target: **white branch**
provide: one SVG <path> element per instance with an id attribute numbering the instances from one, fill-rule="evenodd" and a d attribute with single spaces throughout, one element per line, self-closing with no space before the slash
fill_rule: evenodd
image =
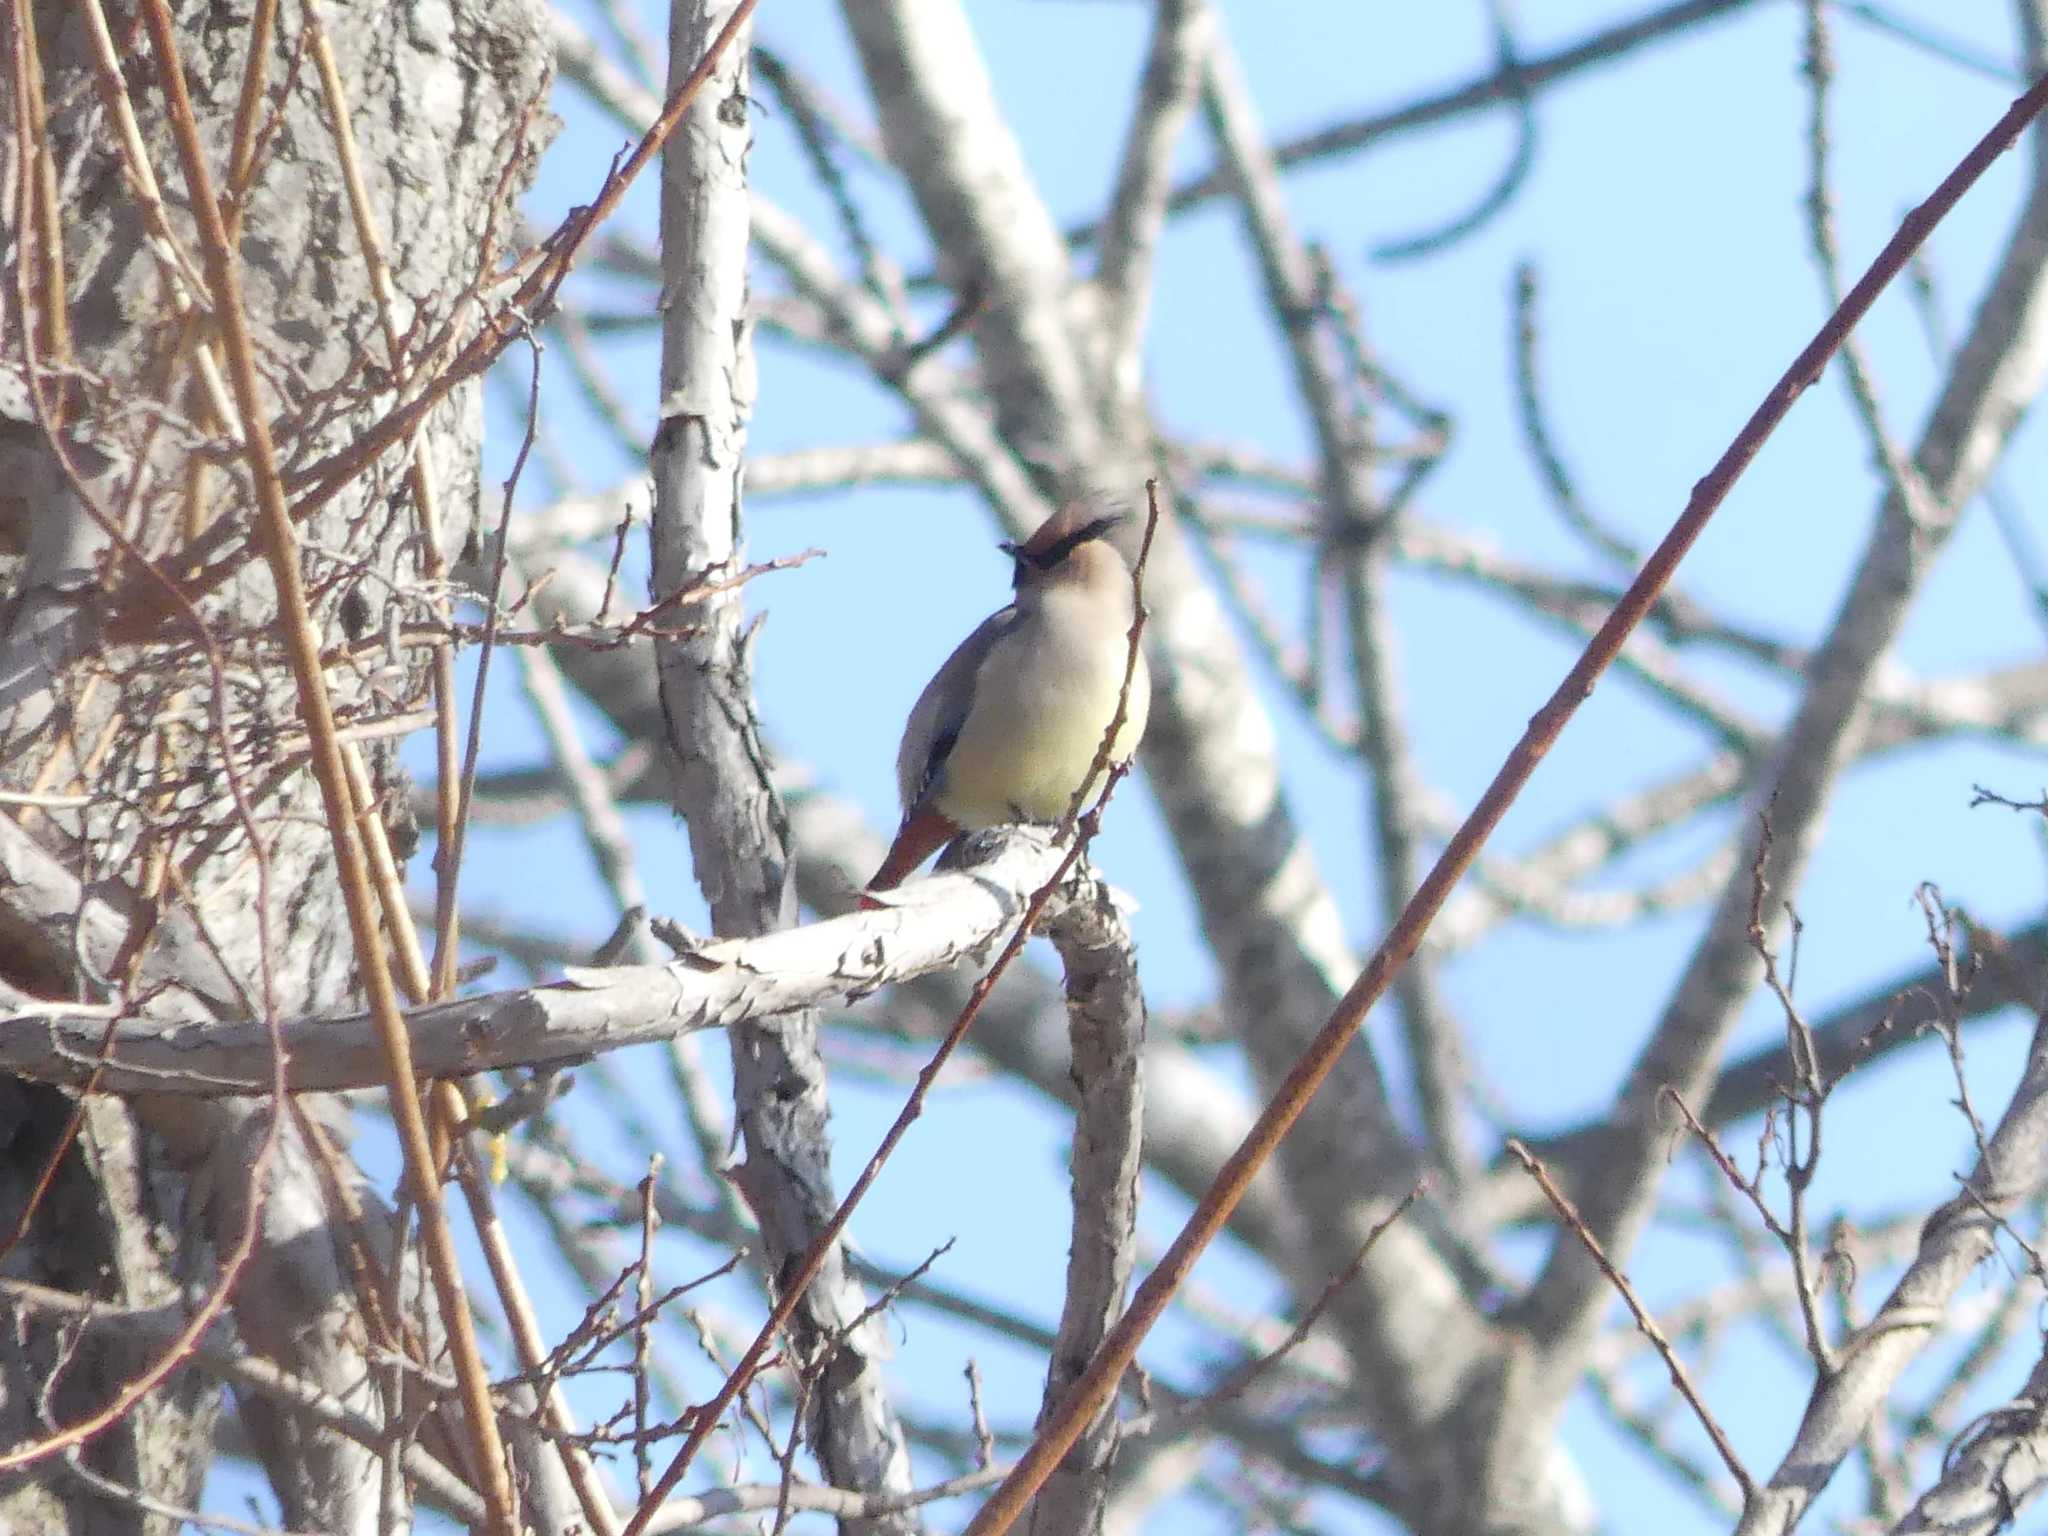
<path id="1" fill-rule="evenodd" d="M 1071 1070 L 1079 1095 L 1071 1162 L 1073 1225 L 1064 1304 L 1048 1370 L 1041 1425 L 1059 1410 L 1123 1309 L 1135 1255 L 1144 1089 L 1141 1067 L 1146 1015 L 1130 934 L 1121 916 L 1107 900 L 1068 904 L 1046 931 L 1062 959 L 1072 1053 Z M 1119 1430 L 1113 1397 L 1098 1412 L 1039 1494 L 1028 1524 L 1034 1530 L 1096 1532 L 1103 1524 Z"/>
<path id="2" fill-rule="evenodd" d="M 847 916 L 745 940 L 712 942 L 669 964 L 581 971 L 560 982 L 417 1008 L 407 1014 L 416 1065 L 422 1076 L 455 1077 L 511 1066 L 545 1065 L 702 1029 L 762 1021 L 848 999 L 982 954 L 1008 934 L 1030 894 L 1058 862 L 1041 840 L 1019 833 L 968 872 L 916 882 L 886 911 Z M 16 1013 L 0 1023 L 0 1068 L 30 1078 L 82 1087 L 100 1065 L 100 1091 L 231 1095 L 267 1093 L 269 1043 L 261 1020 L 176 1023 L 125 1018 L 115 1024 L 103 1066 L 100 1045 L 108 1029 L 107 1011 L 60 1003 Z M 289 1083 L 296 1090 L 372 1088 L 384 1082 L 383 1059 L 368 1015 L 294 1018 L 281 1025 Z"/>

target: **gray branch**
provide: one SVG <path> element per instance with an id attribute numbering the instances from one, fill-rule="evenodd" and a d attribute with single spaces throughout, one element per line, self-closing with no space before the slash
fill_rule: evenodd
<path id="1" fill-rule="evenodd" d="M 1093 902 L 1068 901 L 1046 931 L 1062 959 L 1072 1048 L 1071 1071 L 1079 1098 L 1071 1157 L 1073 1227 L 1064 1304 L 1050 1362 L 1041 1423 L 1062 1404 L 1121 1312 L 1134 1262 L 1144 1089 L 1141 1067 L 1146 1014 L 1131 937 L 1122 916 L 1099 889 Z M 1029 1516 L 1030 1530 L 1091 1536 L 1102 1528 L 1118 1436 L 1115 1396 L 1111 1396 L 1046 1483 Z"/>
<path id="2" fill-rule="evenodd" d="M 1219 36 L 1211 43 L 1202 85 L 1202 103 L 1235 189 L 1247 238 L 1258 260 L 1270 313 L 1287 345 L 1296 387 L 1317 442 L 1325 546 L 1341 567 L 1350 657 L 1360 710 L 1360 753 L 1369 770 L 1380 922 L 1390 926 L 1422 877 L 1416 833 L 1421 784 L 1410 752 L 1394 667 L 1392 627 L 1385 600 L 1391 517 L 1372 485 L 1373 445 L 1348 396 L 1351 384 L 1329 328 L 1332 320 L 1309 249 L 1297 235 L 1250 95 L 1232 49 Z M 1460 1132 L 1461 1040 L 1438 983 L 1433 954 L 1418 952 L 1395 978 L 1394 989 L 1434 1164 L 1455 1189 L 1469 1172 Z"/>
<path id="3" fill-rule="evenodd" d="M 561 982 L 414 1008 L 406 1015 L 418 1069 L 423 1076 L 458 1077 L 506 1067 L 556 1064 L 706 1028 L 747 1028 L 763 1038 L 780 1037 L 821 1006 L 987 953 L 1020 916 L 1024 899 L 1057 864 L 1041 842 L 1021 835 L 971 871 L 918 882 L 885 912 L 843 917 L 745 940 L 712 942 L 669 964 L 580 971 Z M 102 1092 L 220 1097 L 267 1093 L 272 1045 L 262 1020 L 190 1021 L 122 1018 L 103 1060 L 99 1049 L 110 1014 L 50 1004 L 0 1020 L 0 1069 L 42 1081 L 82 1087 L 98 1068 Z M 368 1014 L 287 1018 L 279 1026 L 288 1083 L 295 1090 L 367 1088 L 385 1082 L 382 1059 Z"/>
<path id="4" fill-rule="evenodd" d="M 745 162 L 751 139 L 745 37 L 727 53 L 664 157 L 662 197 L 663 334 L 660 423 L 652 453 L 654 598 L 742 562 L 741 492 L 747 424 L 753 401 L 752 351 L 746 318 L 746 263 L 750 224 Z M 661 700 L 677 774 L 676 805 L 687 820 L 696 873 L 719 935 L 748 938 L 788 929 L 796 915 L 785 813 L 771 781 L 755 713 L 742 592 L 733 591 L 701 607 L 691 632 L 656 642 Z M 835 1209 L 827 1129 L 828 1107 L 815 1010 L 798 1009 L 770 1026 L 744 1013 L 733 1020 L 734 1101 L 747 1152 L 738 1182 L 759 1220 L 768 1268 L 776 1274 L 808 1251 Z M 792 1319 L 792 1352 L 800 1370 L 812 1374 L 806 1436 L 828 1483 L 884 1493 L 908 1493 L 913 1486 L 908 1451 L 882 1376 L 885 1339 L 836 1243 Z M 673 0 L 670 38 L 670 90 L 695 65 L 733 7 L 722 0 Z M 908 1512 L 842 1522 L 854 1536 L 906 1536 L 921 1526 Z"/>
<path id="5" fill-rule="evenodd" d="M 2048 1175 L 2048 1027 L 2037 1027 L 2022 1080 L 1961 1192 L 1938 1208 L 1922 1228 L 1917 1254 L 1876 1314 L 1837 1351 L 1837 1369 L 1818 1383 L 1791 1446 L 1767 1484 L 1756 1492 L 1736 1529 L 1738 1536 L 1782 1536 L 1794 1526 L 1885 1404 L 1897 1379 L 1920 1350 L 1950 1322 L 1949 1304 L 1980 1265 L 1990 1258 L 2008 1215 L 2039 1190 Z"/>
<path id="6" fill-rule="evenodd" d="M 2038 1359 L 2022 1391 L 2013 1401 L 1980 1415 L 1945 1460 L 1942 1474 L 1893 1528 L 1893 1536 L 1994 1536 L 2011 1528 L 2020 1510 L 2033 1501 L 2048 1482 L 2048 1374 L 2048 1354 Z"/>

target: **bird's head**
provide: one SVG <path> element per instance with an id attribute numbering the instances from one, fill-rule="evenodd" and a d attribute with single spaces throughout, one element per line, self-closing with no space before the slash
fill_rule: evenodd
<path id="1" fill-rule="evenodd" d="M 1085 508 L 1070 505 L 1050 517 L 1024 542 L 1006 542 L 1000 546 L 1014 561 L 1013 588 L 1019 593 L 1071 583 L 1085 585 L 1130 581 L 1127 565 L 1108 537 L 1126 520 L 1123 513 L 1090 516 Z"/>

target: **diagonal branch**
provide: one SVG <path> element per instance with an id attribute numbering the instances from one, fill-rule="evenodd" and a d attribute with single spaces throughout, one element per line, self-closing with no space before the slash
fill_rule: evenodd
<path id="1" fill-rule="evenodd" d="M 1772 892 L 1792 897 L 1819 833 L 1821 813 L 1854 751 L 1879 665 L 1962 508 L 1977 491 L 2048 367 L 2048 142 L 2036 137 L 2027 199 L 1967 339 L 1960 348 L 1915 457 L 1940 516 L 1916 521 L 1895 493 L 1886 496 L 1846 597 L 1809 667 L 1809 682 L 1758 797 L 1769 808 L 1770 848 L 1757 866 L 1759 831 L 1753 826 L 1691 960 L 1601 1131 L 1600 1183 L 1577 1191 L 1587 1224 L 1618 1263 L 1625 1260 L 1652 1207 L 1664 1161 L 1657 1099 L 1667 1085 L 1689 1103 L 1703 1099 L 1724 1039 L 1762 972 L 1749 932 L 1753 865 Z M 1551 1351 L 1550 1387 L 1558 1404 L 1569 1391 L 1605 1301 L 1605 1281 L 1580 1244 L 1559 1243 L 1532 1291 L 1528 1314 L 1533 1332 Z M 1993 156 L 2014 141 L 2048 96 L 2048 84 L 2036 84 L 1907 221 L 1826 328 L 1838 337 L 1876 294 L 1872 278 L 1888 278 Z"/>
<path id="2" fill-rule="evenodd" d="M 1431 920 L 1632 630 L 1642 619 L 1732 487 L 1847 334 L 1940 220 L 2048 104 L 2048 78 L 2017 101 L 1904 224 L 1836 311 L 1781 376 L 1712 469 L 1698 482 L 1686 507 L 1600 630 L 1525 732 L 1465 823 L 1458 830 L 1377 953 L 1314 1040 L 1252 1131 L 1145 1282 L 1055 1423 L 1048 1426 L 968 1528 L 969 1536 L 997 1536 L 1009 1528 L 1084 1424 L 1110 1393 L 1202 1251 L 1218 1233 L 1249 1181 L 1285 1137 L 1346 1049 L 1369 1009 L 1415 950 Z M 1436 1499 L 1468 1501 L 1486 1495 L 1483 1487 L 1429 1489 Z M 1988 459 L 1987 444 L 1978 443 L 1971 458 Z M 1550 1263 L 1555 1271 L 1567 1246 L 1560 1244 Z M 1597 1284 L 1605 1284 L 1597 1266 L 1586 1261 Z M 2008 321 L 2025 311 L 2016 307 L 2001 312 Z"/>
<path id="3" fill-rule="evenodd" d="M 1193 106 L 1209 33 L 1209 11 L 1203 0 L 1157 0 L 1149 50 L 1137 90 L 1134 113 L 1098 246 L 1094 283 L 1103 323 L 1098 365 L 1117 410 L 1133 407 L 1142 400 L 1142 344 L 1155 255 L 1164 226 L 1172 154 Z"/>
<path id="4" fill-rule="evenodd" d="M 1885 1408 L 1894 1383 L 1920 1350 L 1949 1322 L 1949 1303 L 1991 1254 L 2007 1215 L 2042 1187 L 2048 1168 L 2048 1027 L 2037 1027 L 2021 1082 L 1961 1191 L 1932 1214 L 1921 1230 L 1918 1252 L 1875 1315 L 1840 1347 L 1836 1371 L 1818 1382 L 1791 1446 L 1766 1485 L 1748 1504 L 1736 1536 L 1780 1536 L 1791 1531 L 1843 1459 L 1856 1447 L 1866 1425 Z"/>
<path id="5" fill-rule="evenodd" d="M 1993 1536 L 2011 1528 L 2019 1511 L 2040 1495 L 2048 1478 L 2048 1353 L 2037 1361 L 2021 1391 L 2009 1402 L 1979 1415 L 1959 1442 L 1944 1455 L 1942 1474 L 1893 1528 L 1893 1536 Z"/>

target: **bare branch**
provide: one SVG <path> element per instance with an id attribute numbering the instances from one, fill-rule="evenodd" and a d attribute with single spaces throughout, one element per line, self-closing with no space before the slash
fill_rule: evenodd
<path id="1" fill-rule="evenodd" d="M 204 1336 L 186 1357 L 194 1365 L 241 1390 L 316 1421 L 374 1452 L 384 1448 L 386 1428 L 310 1382 L 282 1371 L 269 1361 Z M 186 1321 L 182 1307 L 123 1309 L 27 1282 L 0 1279 L 0 1305 L 45 1316 L 76 1319 L 85 1327 L 119 1329 L 159 1342 L 169 1342 Z M 483 1501 L 467 1483 L 416 1443 L 405 1447 L 403 1458 L 407 1474 L 419 1480 L 429 1497 L 459 1518 L 476 1523 L 486 1518 Z"/>
<path id="2" fill-rule="evenodd" d="M 1747 1508 L 1737 1536 L 1763 1536 L 1790 1531 L 1886 1400 L 1899 1375 L 1927 1342 L 1950 1322 L 1949 1303 L 1994 1247 L 2005 1213 L 2039 1191 L 2048 1162 L 2048 1029 L 2037 1028 L 2023 1078 L 1961 1192 L 1938 1208 L 1922 1228 L 1917 1253 L 1872 1319 L 1840 1346 L 1836 1373 L 1819 1381 L 1791 1445 L 1770 1479 Z"/>
<path id="3" fill-rule="evenodd" d="M 1748 0 L 1681 0 L 1601 30 L 1549 54 L 1518 60 L 1452 90 L 1348 123 L 1339 124 L 1274 146 L 1274 159 L 1281 169 L 1357 151 L 1398 135 L 1415 132 L 1481 110 L 1516 101 L 1585 70 L 1599 66 L 1636 49 L 1667 40 L 1695 26 L 1741 10 Z M 1233 177 L 1221 167 L 1176 189 L 1167 206 L 1178 213 L 1203 201 L 1230 194 Z M 1072 236 L 1081 242 L 1093 237 L 1093 229 L 1081 229 Z"/>
<path id="4" fill-rule="evenodd" d="M 1550 1178 L 1548 1172 L 1519 1140 L 1510 1139 L 1506 1148 L 1540 1188 L 1573 1239 L 1582 1245 L 1627 1307 L 1637 1327 L 1658 1354 L 1677 1389 L 1704 1428 L 1747 1503 L 1754 1494 L 1754 1482 L 1736 1454 L 1726 1434 L 1701 1397 L 1689 1373 L 1652 1315 L 1645 1309 L 1628 1278 L 1615 1267 L 1568 1198 Z"/>
<path id="5" fill-rule="evenodd" d="M 2018 1515 L 2048 1484 L 2048 1387 L 2048 1355 L 2038 1360 L 2021 1392 L 2011 1401 L 1977 1416 L 1943 1458 L 1941 1475 L 1892 1529 L 1895 1536 L 1991 1536 L 2011 1528 Z"/>
<path id="6" fill-rule="evenodd" d="M 1008 933 L 1021 911 L 1021 898 L 1053 865 L 1044 847 L 1021 836 L 972 866 L 972 875 L 942 875 L 916 883 L 886 911 L 844 917 L 746 940 L 714 942 L 671 964 L 575 972 L 564 982 L 419 1007 L 403 1013 L 416 1070 L 427 1076 L 457 1077 L 500 1068 L 567 1062 L 597 1052 L 746 1021 L 770 1030 L 781 1017 L 958 963 Z M 266 1092 L 267 1035 L 259 1021 L 167 1024 L 156 1020 L 124 1020 L 116 1025 L 99 1084 L 103 1092 L 229 1095 Z M 378 1037 L 370 1015 L 284 1019 L 278 1033 L 287 1053 L 286 1084 L 294 1090 L 367 1088 L 382 1081 Z M 53 1004 L 22 1013 L 0 1035 L 0 1067 L 27 1077 L 73 1085 L 91 1082 L 107 1018 Z"/>
<path id="7" fill-rule="evenodd" d="M 1098 367 L 1110 386 L 1118 411 L 1135 416 L 1141 403 L 1141 351 L 1155 251 L 1164 225 L 1172 153 L 1194 104 L 1208 29 L 1208 10 L 1202 0 L 1156 0 L 1150 44 L 1109 207 L 1098 243 L 1094 282 L 1103 321 Z"/>
<path id="8" fill-rule="evenodd" d="M 1130 933 L 1107 893 L 1090 907 L 1071 902 L 1049 932 L 1062 961 L 1072 1047 L 1071 1071 L 1079 1093 L 1071 1158 L 1073 1232 L 1062 1313 L 1051 1355 L 1041 1421 L 1055 1413 L 1123 1308 L 1134 1260 L 1144 1092 L 1140 1069 L 1146 1014 Z M 1040 1495 L 1032 1516 L 1047 1531 L 1091 1532 L 1101 1527 L 1119 1435 L 1113 1403 L 1105 1405 Z"/>
<path id="9" fill-rule="evenodd" d="M 746 110 L 749 74 L 744 41 L 728 53 L 664 159 L 662 210 L 663 331 L 660 422 L 650 459 L 655 488 L 652 528 L 653 591 L 658 599 L 742 563 L 741 486 L 754 389 L 752 339 L 745 321 L 750 209 L 745 170 L 752 129 Z M 771 780 L 754 710 L 749 645 L 740 595 L 728 591 L 704 607 L 692 633 L 657 638 L 655 650 L 678 808 L 687 820 L 696 877 L 718 933 L 729 939 L 771 934 L 797 919 L 786 817 Z M 742 1189 L 760 1224 L 767 1266 L 785 1288 L 793 1266 L 819 1246 L 833 1213 L 827 1093 L 815 1012 L 799 1009 L 770 1024 L 734 1020 L 734 1111 L 747 1146 Z M 789 1317 L 793 1352 L 805 1368 L 804 1436 L 830 1483 L 889 1493 L 912 1487 L 908 1453 L 880 1367 L 883 1344 L 835 1239 L 818 1256 L 818 1278 Z M 679 0 L 670 13 L 671 93 L 736 9 L 724 0 Z M 884 1517 L 850 1526 L 855 1536 L 903 1536 L 920 1528 L 914 1518 Z"/>

